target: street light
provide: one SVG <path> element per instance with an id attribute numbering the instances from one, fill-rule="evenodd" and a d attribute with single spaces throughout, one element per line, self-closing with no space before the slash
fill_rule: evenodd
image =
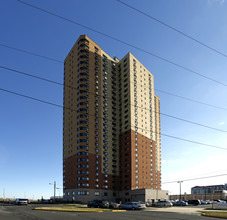
<path id="1" fill-rule="evenodd" d="M 49 185 L 53 185 L 54 185 L 54 199 L 55 201 L 56 189 L 56 181 L 54 181 L 54 184 L 53 183 L 49 183 Z"/>
<path id="2" fill-rule="evenodd" d="M 180 200 L 181 202 L 181 183 L 183 183 L 183 181 L 177 181 L 179 182 L 176 182 L 180 184 Z"/>
<path id="3" fill-rule="evenodd" d="M 60 197 L 60 190 L 63 188 L 56 187 L 57 191 L 58 189 L 59 195 L 59 199 Z"/>

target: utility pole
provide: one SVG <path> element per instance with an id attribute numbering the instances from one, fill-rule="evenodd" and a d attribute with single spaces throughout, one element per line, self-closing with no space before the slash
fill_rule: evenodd
<path id="1" fill-rule="evenodd" d="M 54 185 L 54 200 L 55 202 L 56 192 L 56 181 L 54 181 L 54 184 L 53 183 L 49 183 L 49 185 L 53 185 Z"/>
<path id="2" fill-rule="evenodd" d="M 54 181 L 54 199 L 55 201 L 56 193 L 56 181 Z"/>
<path id="3" fill-rule="evenodd" d="M 177 181 L 179 182 L 176 182 L 180 184 L 180 200 L 181 202 L 181 183 L 183 183 L 183 181 Z"/>
<path id="4" fill-rule="evenodd" d="M 156 195 L 156 199 L 158 202 L 158 189 L 157 187 Z"/>

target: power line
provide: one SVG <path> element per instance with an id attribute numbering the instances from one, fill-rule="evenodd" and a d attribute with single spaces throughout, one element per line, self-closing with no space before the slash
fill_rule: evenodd
<path id="1" fill-rule="evenodd" d="M 25 95 L 15 92 L 1 88 L 0 89 L 0 90 L 5 92 L 10 93 L 14 95 L 20 96 L 28 99 L 40 102 L 51 105 L 57 107 L 70 110 L 72 111 L 76 111 L 76 110 L 71 108 L 65 107 L 62 106 L 54 103 L 39 99 L 29 96 Z M 160 135 L 176 139 L 200 145 L 206 146 L 223 150 L 227 150 L 227 148 L 222 147 L 214 145 L 211 145 L 186 139 L 179 137 L 169 135 L 158 132 L 151 131 L 153 132 L 152 133 L 160 134 Z M 137 128 L 145 131 L 149 131 L 150 133 L 150 130 L 138 127 Z M 88 115 L 96 117 L 95 115 L 89 114 Z M 102 119 L 104 118 L 102 117 L 97 117 Z M 113 122 L 115 122 L 112 120 L 108 120 Z M 132 126 L 135 127 L 137 126 Z"/>
<path id="2" fill-rule="evenodd" d="M 64 63 L 62 61 L 48 57 L 49 56 L 45 56 L 35 53 L 24 50 L 10 46 L 9 46 L 5 44 L 0 43 L 0 46 L 14 50 L 25 53 L 31 55 L 46 59 L 60 63 Z"/>
<path id="3" fill-rule="evenodd" d="M 163 90 L 157 89 L 153 89 L 155 90 L 162 93 L 167 94 L 171 96 L 172 96 L 182 99 L 193 102 L 203 105 L 204 105 L 218 109 L 224 110 L 227 111 L 227 109 L 219 106 L 212 105 L 208 103 L 206 103 L 196 100 L 181 96 L 174 94 Z"/>
<path id="4" fill-rule="evenodd" d="M 64 86 L 64 84 L 62 83 L 60 83 L 56 81 L 50 80 L 46 78 L 41 77 L 31 74 L 17 70 L 4 66 L 0 65 L 0 68 L 13 72 L 23 75 L 25 75 L 25 76 L 37 79 L 48 82 L 54 84 L 62 86 Z M 67 87 L 69 87 L 68 85 Z"/>
<path id="5" fill-rule="evenodd" d="M 179 137 L 174 136 L 165 134 L 163 133 L 159 133 L 163 136 L 165 136 L 171 138 L 180 140 L 196 144 L 206 146 L 215 148 L 220 149 L 227 150 L 227 148 L 222 147 L 214 145 L 207 144 L 191 140 L 187 139 L 186 139 Z"/>
<path id="6" fill-rule="evenodd" d="M 194 102 L 198 104 L 204 105 L 214 108 L 227 111 L 227 109 L 222 107 L 213 105 L 208 103 L 206 103 L 196 100 L 181 96 L 174 94 L 163 90 L 157 89 L 153 89 L 156 91 L 172 96 L 182 99 L 189 101 Z M 38 57 L 42 57 L 42 58 L 50 60 L 55 61 L 55 60 L 60 63 L 65 63 L 63 62 L 47 56 L 42 55 L 27 51 L 12 47 L 4 44 L 5 45 L 1 44 L 0 45 L 1 46 L 15 50 L 26 53 L 32 55 L 36 56 L 37 55 Z"/>
<path id="7" fill-rule="evenodd" d="M 182 181 L 186 182 L 184 181 L 189 181 L 203 179 L 211 178 L 223 176 L 226 176 L 227 174 L 221 174 L 219 175 L 209 176 L 194 178 L 181 180 Z M 175 181 L 164 182 L 161 184 L 175 183 L 179 181 L 180 180 L 175 180 Z"/>
<path id="8" fill-rule="evenodd" d="M 44 81 L 54 84 L 67 87 L 73 89 L 80 90 L 80 89 L 61 83 L 51 80 L 31 74 L 27 73 L 17 70 L 3 66 L 0 65 L 0 68 L 17 73 L 23 75 Z M 151 111 L 157 114 L 160 114 L 165 116 L 168 117 L 178 120 L 193 124 L 199 126 L 200 126 L 214 130 L 222 132 L 227 132 L 227 131 L 219 129 L 205 125 L 200 123 L 194 122 L 184 119 L 178 117 L 163 113 L 154 111 Z M 150 111 L 150 109 L 144 108 L 140 106 L 136 106 L 137 107 L 145 110 Z M 96 94 L 89 91 L 86 92 L 94 95 L 96 95 Z M 98 96 L 103 98 L 103 96 L 102 95 L 98 95 Z M 112 98 L 108 97 L 109 100 L 112 100 Z M 135 105 L 130 104 L 132 105 L 130 106 L 135 106 Z"/>
<path id="9" fill-rule="evenodd" d="M 179 140 L 192 143 L 195 144 L 201 145 L 214 148 L 225 150 L 227 150 L 227 148 L 222 147 L 214 145 L 212 145 L 204 143 L 191 140 L 183 138 L 170 135 L 155 131 L 156 132 L 152 131 L 152 133 L 159 134 L 163 136 L 169 137 L 170 138 Z M 150 130 L 143 128 L 142 128 L 135 126 L 131 126 L 139 129 L 140 129 L 144 131 L 146 131 L 150 132 Z"/>
<path id="10" fill-rule="evenodd" d="M 29 96 L 18 93 L 8 90 L 1 88 L 0 89 L 1 90 L 5 92 L 13 94 L 19 96 L 32 100 L 44 103 L 50 105 L 61 108 L 64 108 L 62 107 L 64 106 L 60 105 L 54 103 L 39 99 Z"/>
<path id="11" fill-rule="evenodd" d="M 227 58 L 227 55 L 208 45 L 187 34 L 182 31 L 181 31 L 170 25 L 144 12 L 126 3 L 120 0 L 115 0 L 118 2 L 138 12 L 142 14 L 159 23 L 169 28 L 170 29 L 171 29 L 186 37 L 203 46 Z"/>
<path id="12" fill-rule="evenodd" d="M 54 13 L 44 9 L 38 7 L 28 3 L 20 0 L 15 0 L 23 4 L 36 9 L 43 12 L 61 19 L 66 21 L 84 28 L 94 32 L 111 39 L 126 45 L 143 52 L 159 59 L 178 67 L 187 71 L 195 74 L 206 79 L 217 83 L 221 85 L 226 87 L 227 85 L 227 84 L 204 75 L 200 73 L 188 68 L 169 60 L 153 53 L 145 50 L 136 46 L 119 39 L 110 35 L 106 34 L 102 32 L 87 26 L 74 21 L 67 18 Z"/>
<path id="13" fill-rule="evenodd" d="M 153 111 L 154 113 L 166 116 L 167 117 L 168 117 L 178 120 L 193 124 L 199 126 L 200 126 L 214 130 L 222 132 L 227 132 L 226 130 L 219 129 L 212 127 L 199 123 L 191 121 L 181 118 L 167 114 L 160 112 Z M 137 106 L 137 107 L 145 110 L 150 111 L 149 109 L 141 107 L 142 106 Z M 134 106 L 136 105 L 132 105 L 130 106 Z"/>

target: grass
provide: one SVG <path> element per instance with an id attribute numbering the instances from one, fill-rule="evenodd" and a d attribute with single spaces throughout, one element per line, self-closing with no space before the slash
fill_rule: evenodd
<path id="1" fill-rule="evenodd" d="M 74 207 L 83 208 L 87 208 L 87 205 L 85 204 L 65 204 L 65 206 Z"/>
<path id="2" fill-rule="evenodd" d="M 220 211 L 214 210 L 216 211 L 210 211 L 212 210 L 208 211 L 204 210 L 203 212 L 202 210 L 202 214 L 203 216 L 214 217 L 227 219 L 227 211 Z"/>
<path id="3" fill-rule="evenodd" d="M 69 204 L 62 206 L 58 206 L 42 207 L 37 207 L 33 209 L 35 210 L 50 211 L 54 211 L 71 212 L 109 212 L 122 211 L 126 211 L 124 210 L 114 210 L 110 209 L 94 208 L 88 208 L 87 205 L 75 204 Z"/>

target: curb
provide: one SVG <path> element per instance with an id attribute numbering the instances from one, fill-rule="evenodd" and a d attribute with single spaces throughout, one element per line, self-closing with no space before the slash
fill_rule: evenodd
<path id="1" fill-rule="evenodd" d="M 203 213 L 200 214 L 203 216 L 216 218 L 227 219 L 226 217 L 218 216 L 212 215 L 212 213 L 201 212 Z"/>
<path id="2" fill-rule="evenodd" d="M 50 209 L 35 208 L 33 210 L 48 211 L 53 211 L 68 212 L 99 212 L 99 213 L 104 211 L 96 210 L 98 211 L 94 211 L 90 210 L 92 211 L 86 210 L 79 210 L 81 211 L 77 210 L 69 210 L 71 209 L 67 210 L 64 210 Z"/>

